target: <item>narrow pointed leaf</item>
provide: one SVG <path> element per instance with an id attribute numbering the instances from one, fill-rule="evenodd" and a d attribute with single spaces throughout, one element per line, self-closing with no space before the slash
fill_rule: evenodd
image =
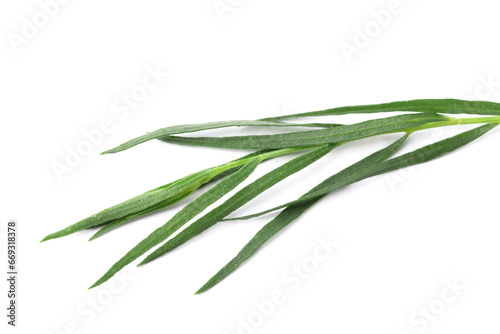
<path id="1" fill-rule="evenodd" d="M 133 219 L 164 209 L 184 199 L 193 193 L 194 192 L 189 192 L 179 197 L 173 198 L 147 209 L 127 216 L 119 219 L 113 220 L 104 226 L 93 235 L 89 240 L 90 241 L 95 239 L 125 223 Z M 210 181 L 206 183 L 211 183 L 211 179 Z"/>
<path id="2" fill-rule="evenodd" d="M 379 164 L 367 173 L 365 178 L 393 171 L 399 169 L 430 161 L 453 151 L 475 140 L 497 126 L 499 124 L 486 124 L 451 137 L 423 147 L 419 149 L 391 159 Z"/>
<path id="3" fill-rule="evenodd" d="M 214 169 L 208 169 L 197 173 L 192 174 L 177 181 L 173 182 L 165 187 L 161 187 L 147 192 L 104 210 L 87 218 L 65 228 L 59 231 L 46 236 L 42 241 L 48 240 L 65 236 L 88 228 L 106 223 L 112 220 L 119 219 L 135 213 L 152 207 L 167 200 L 194 190 L 218 174 Z"/>
<path id="4" fill-rule="evenodd" d="M 291 118 L 336 115 L 363 113 L 398 112 L 422 112 L 431 113 L 454 114 L 496 115 L 500 115 L 500 103 L 485 101 L 471 101 L 455 99 L 419 99 L 415 100 L 401 101 L 387 103 L 366 105 L 350 106 L 340 107 L 317 111 L 293 114 L 261 119 L 265 121 L 277 120 Z"/>
<path id="5" fill-rule="evenodd" d="M 263 227 L 237 255 L 195 293 L 196 294 L 204 292 L 217 284 L 238 268 L 241 264 L 247 260 L 266 242 L 272 237 L 297 218 L 318 201 L 322 198 L 318 196 L 318 198 L 299 204 L 288 207 L 277 216 L 270 222 Z"/>
<path id="6" fill-rule="evenodd" d="M 439 114 L 420 114 L 409 114 L 371 120 L 354 124 L 325 129 L 282 134 L 221 137 L 179 137 L 173 136 L 163 137 L 159 138 L 164 141 L 183 145 L 238 149 L 274 149 L 291 147 L 312 146 L 351 141 L 381 134 L 396 132 L 403 132 L 407 129 L 416 127 L 431 123 L 445 122 L 450 120 L 450 118 Z"/>
<path id="7" fill-rule="evenodd" d="M 320 196 L 313 199 L 298 204 L 290 205 L 271 221 L 262 228 L 226 266 L 225 266 L 197 291 L 196 294 L 201 293 L 211 288 L 217 284 L 239 267 L 242 263 L 249 259 L 261 246 L 281 230 L 292 222 L 324 196 Z M 467 144 L 483 135 L 497 125 L 495 124 L 488 124 L 465 132 L 455 136 L 424 147 L 411 152 L 378 164 L 369 174 L 371 176 L 377 175 L 404 167 L 426 162 L 453 151 Z"/>
<path id="8" fill-rule="evenodd" d="M 266 190 L 287 177 L 301 170 L 319 159 L 331 151 L 337 145 L 327 145 L 293 159 L 261 177 L 238 192 L 221 205 L 211 211 L 190 225 L 176 236 L 157 249 L 140 264 L 144 264 L 170 251 L 206 230 Z"/>
<path id="9" fill-rule="evenodd" d="M 165 202 L 177 197 L 182 196 L 195 190 L 211 180 L 233 169 L 245 164 L 255 156 L 260 156 L 263 160 L 303 150 L 305 148 L 291 148 L 280 150 L 267 150 L 256 152 L 217 167 L 209 168 L 190 175 L 168 184 L 154 189 L 104 210 L 85 219 L 67 227 L 64 229 L 49 235 L 42 240 L 42 242 L 48 240 L 61 237 L 92 227 L 107 224 L 114 220 L 121 219 L 142 211 L 146 212 L 150 209 Z"/>
<path id="10" fill-rule="evenodd" d="M 114 148 L 101 153 L 102 154 L 116 153 L 130 148 L 137 145 L 160 137 L 178 134 L 196 132 L 206 130 L 222 128 L 228 127 L 255 126 L 280 127 L 335 127 L 340 125 L 338 124 L 317 123 L 299 124 L 295 124 L 272 121 L 246 121 L 226 121 L 197 124 L 180 125 L 163 128 L 133 139 L 122 144 Z"/>

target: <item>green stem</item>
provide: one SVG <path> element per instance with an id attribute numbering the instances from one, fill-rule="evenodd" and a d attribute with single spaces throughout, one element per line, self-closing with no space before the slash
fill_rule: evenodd
<path id="1" fill-rule="evenodd" d="M 500 116 L 494 116 L 492 117 L 486 117 L 464 118 L 452 118 L 451 116 L 449 121 L 445 121 L 425 124 L 423 125 L 405 130 L 406 133 L 410 134 L 416 131 L 426 130 L 427 129 L 440 127 L 447 126 L 459 125 L 472 124 L 500 124 Z"/>

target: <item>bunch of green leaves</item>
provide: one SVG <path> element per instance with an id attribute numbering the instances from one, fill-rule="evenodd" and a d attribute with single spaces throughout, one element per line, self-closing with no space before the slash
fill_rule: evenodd
<path id="1" fill-rule="evenodd" d="M 189 196 L 197 195 L 168 221 L 150 234 L 115 263 L 91 288 L 102 284 L 123 268 L 157 246 L 139 265 L 149 262 L 167 253 L 223 220 L 234 220 L 249 219 L 278 210 L 282 210 L 254 236 L 233 259 L 202 286 L 196 293 L 204 292 L 217 284 L 253 255 L 263 244 L 328 194 L 354 183 L 378 175 L 432 160 L 457 149 L 479 138 L 500 123 L 500 104 L 491 102 L 448 99 L 429 99 L 394 102 L 381 104 L 343 107 L 252 121 L 228 121 L 167 127 L 133 139 L 101 154 L 116 153 L 153 139 L 176 144 L 231 149 L 253 149 L 257 151 L 233 161 L 195 173 L 132 198 L 95 214 L 46 237 L 42 241 L 57 238 L 97 226 L 101 228 L 90 239 L 98 237 L 126 222 L 168 207 Z M 401 137 L 388 146 L 373 153 L 328 178 L 297 199 L 255 214 L 239 217 L 227 218 L 235 211 L 268 189 L 289 176 L 309 166 L 342 144 L 369 137 L 400 132 Z M 456 135 L 396 157 L 392 157 L 414 132 L 438 127 L 462 125 L 463 124 L 478 124 L 479 126 Z M 286 123 L 284 119 L 364 113 L 381 113 L 385 112 L 405 112 L 399 115 L 377 118 L 353 124 L 323 123 Z M 178 135 L 226 127 L 276 127 L 283 128 L 286 132 L 277 134 L 216 137 L 187 137 Z M 292 154 L 296 156 L 292 159 L 239 190 L 221 204 L 194 221 L 193 219 L 245 181 L 261 163 L 269 159 Z M 451 114 L 473 114 L 481 117 L 452 118 Z M 303 131 L 286 131 L 292 127 L 313 128 Z M 199 191 L 209 183 L 216 184 L 204 192 Z M 176 236 L 172 236 L 187 224 Z"/>

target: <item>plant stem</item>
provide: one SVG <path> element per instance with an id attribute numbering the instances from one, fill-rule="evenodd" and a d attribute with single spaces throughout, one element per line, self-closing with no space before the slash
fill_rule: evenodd
<path id="1" fill-rule="evenodd" d="M 447 126 L 459 125 L 472 124 L 500 124 L 500 116 L 495 116 L 491 117 L 486 117 L 464 118 L 457 118 L 449 117 L 450 121 L 445 121 L 425 124 L 423 125 L 405 130 L 406 133 L 410 134 L 416 131 L 424 130 L 432 128 Z"/>

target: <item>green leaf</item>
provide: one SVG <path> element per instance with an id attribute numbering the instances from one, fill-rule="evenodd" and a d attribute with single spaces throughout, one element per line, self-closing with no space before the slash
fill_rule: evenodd
<path id="1" fill-rule="evenodd" d="M 116 153 L 127 149 L 150 140 L 165 136 L 177 134 L 187 133 L 228 127 L 255 126 L 280 127 L 335 127 L 340 125 L 338 124 L 317 123 L 299 124 L 295 124 L 272 121 L 223 121 L 219 122 L 214 122 L 198 124 L 179 125 L 160 129 L 139 137 L 133 139 L 114 148 L 101 153 L 102 154 Z"/>
<path id="2" fill-rule="evenodd" d="M 256 180 L 239 191 L 225 202 L 208 213 L 190 225 L 173 238 L 157 249 L 144 260 L 140 265 L 144 264 L 168 252 L 189 240 L 214 225 L 228 215 L 283 179 L 301 170 L 319 159 L 331 151 L 336 145 L 327 145 L 293 159 Z"/>
<path id="3" fill-rule="evenodd" d="M 153 247 L 165 240 L 185 224 L 209 206 L 218 200 L 233 189 L 247 178 L 255 169 L 262 160 L 260 157 L 255 157 L 235 173 L 223 180 L 188 204 L 165 224 L 157 229 L 144 239 L 117 262 L 97 281 L 90 287 L 92 288 L 102 284 L 124 267 L 142 255 Z"/>
<path id="4" fill-rule="evenodd" d="M 391 159 L 379 164 L 369 171 L 365 178 L 390 172 L 399 169 L 430 161 L 453 151 L 475 140 L 497 126 L 499 124 L 487 124 L 481 126 L 454 136 L 423 147 L 419 149 Z"/>
<path id="5" fill-rule="evenodd" d="M 113 220 L 108 223 L 95 233 L 89 240 L 90 241 L 95 239 L 110 231 L 127 222 L 136 218 L 158 211 L 166 208 L 184 199 L 193 193 L 194 191 L 182 195 L 178 197 L 173 198 L 166 201 L 158 204 L 152 207 L 135 213 L 119 219 Z M 213 179 L 206 183 L 206 184 L 211 183 Z"/>
<path id="6" fill-rule="evenodd" d="M 421 99 L 417 100 L 401 101 L 387 103 L 367 105 L 351 106 L 341 107 L 317 111 L 279 116 L 267 118 L 255 121 L 227 121 L 196 124 L 181 125 L 163 128 L 131 140 L 114 148 L 101 153 L 102 154 L 116 153 L 153 139 L 178 134 L 194 132 L 227 127 L 256 126 L 281 127 L 332 127 L 339 126 L 339 124 L 317 123 L 294 124 L 279 122 L 280 119 L 316 116 L 339 115 L 357 113 L 372 113 L 401 111 L 433 113 L 457 114 L 500 115 L 500 104 L 486 101 L 469 101 L 454 99 Z"/>
<path id="7" fill-rule="evenodd" d="M 325 195 L 289 206 L 258 232 L 233 259 L 199 289 L 196 294 L 201 293 L 213 287 L 238 268 L 241 264 L 247 260 L 266 242 L 285 227 L 295 220 L 320 199 Z M 398 169 L 404 167 L 426 162 L 453 151 L 465 145 L 478 138 L 496 126 L 496 124 L 488 124 L 424 147 L 411 152 L 378 164 L 367 175 L 367 177 L 377 175 Z M 308 194 L 314 193 L 318 189 L 322 188 L 321 184 L 311 190 Z"/>
<path id="8" fill-rule="evenodd" d="M 244 157 L 219 166 L 207 169 L 190 175 L 168 184 L 146 192 L 102 211 L 57 232 L 53 233 L 42 239 L 42 242 L 48 240 L 61 237 L 92 227 L 107 224 L 112 221 L 130 216 L 142 211 L 147 213 L 151 209 L 168 201 L 190 193 L 219 175 L 239 166 L 246 164 L 254 156 L 259 156 L 264 160 L 292 153 L 303 150 L 308 148 L 290 148 L 281 150 L 270 150 L 253 153 Z"/>
<path id="9" fill-rule="evenodd" d="M 223 137 L 197 137 L 199 138 L 169 136 L 159 138 L 162 140 L 168 142 L 185 145 L 223 148 L 238 149 L 273 149 L 306 146 L 315 146 L 333 143 L 344 142 L 365 138 L 381 134 L 396 132 L 403 132 L 409 128 L 413 128 L 431 123 L 450 122 L 451 118 L 437 114 L 420 114 L 408 114 L 366 121 L 350 125 L 345 125 L 334 128 L 281 134 L 267 135 L 258 135 Z"/>
<path id="10" fill-rule="evenodd" d="M 416 99 L 418 100 L 400 101 L 387 103 L 366 105 L 350 106 L 340 107 L 317 111 L 293 114 L 261 119 L 264 121 L 268 121 L 291 118 L 307 117 L 364 113 L 397 112 L 422 112 L 433 113 L 456 114 L 496 115 L 500 115 L 500 103 L 484 101 L 470 101 L 454 99 Z"/>
<path id="11" fill-rule="evenodd" d="M 196 294 L 204 292 L 217 284 L 238 268 L 241 264 L 247 260 L 268 240 L 301 215 L 314 204 L 321 199 L 321 197 L 299 204 L 290 206 L 283 211 L 270 222 L 263 227 L 237 255 L 195 293 Z"/>
<path id="12" fill-rule="evenodd" d="M 208 169 L 197 173 L 192 174 L 169 184 L 165 186 L 154 189 L 104 210 L 87 218 L 69 226 L 59 231 L 46 236 L 42 241 L 46 241 L 52 239 L 61 237 L 95 226 L 101 225 L 110 221 L 122 218 L 147 209 L 173 198 L 193 191 L 198 188 L 201 184 L 205 183 L 218 174 L 217 170 L 212 169 Z"/>

